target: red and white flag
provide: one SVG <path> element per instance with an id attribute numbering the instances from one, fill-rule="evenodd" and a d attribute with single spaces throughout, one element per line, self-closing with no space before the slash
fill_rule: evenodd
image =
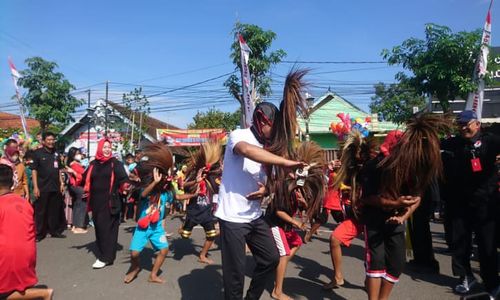
<path id="1" fill-rule="evenodd" d="M 18 71 L 17 70 L 11 58 L 12 57 L 8 57 L 8 62 L 13 80 L 14 86 L 16 90 L 16 96 L 18 100 L 20 111 L 20 117 L 23 128 L 24 134 L 25 132 L 25 137 L 28 138 L 29 136 L 28 132 L 27 123 L 24 114 L 24 107 L 21 96 L 19 91 L 18 80 L 22 77 Z"/>
<path id="2" fill-rule="evenodd" d="M 243 100 L 244 106 L 244 110 L 245 128 L 251 127 L 252 123 L 252 117 L 255 106 L 253 99 L 251 99 L 250 87 L 251 85 L 251 79 L 248 65 L 249 59 L 249 55 L 251 51 L 241 34 L 238 34 L 238 37 L 240 46 L 241 66 L 242 88 Z"/>
<path id="3" fill-rule="evenodd" d="M 18 79 L 22 77 L 21 76 L 19 72 L 17 70 L 10 56 L 8 59 L 9 66 L 11 71 L 11 73 L 16 91 L 17 94 L 19 94 Z"/>
<path id="4" fill-rule="evenodd" d="M 477 90 L 469 94 L 466 104 L 466 110 L 470 110 L 475 111 L 479 121 L 482 117 L 482 111 L 484 96 L 484 87 L 485 89 L 484 77 L 487 71 L 487 66 L 489 51 L 489 47 L 491 43 L 491 7 L 494 0 L 491 0 L 482 34 L 481 46 L 479 55 L 477 59 L 476 64 L 475 70 L 473 75 L 474 81 L 478 80 L 478 86 Z"/>

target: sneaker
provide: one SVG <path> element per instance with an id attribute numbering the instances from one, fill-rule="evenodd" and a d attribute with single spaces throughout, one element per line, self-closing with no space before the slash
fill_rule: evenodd
<path id="1" fill-rule="evenodd" d="M 477 284 L 477 280 L 473 277 L 475 276 L 466 276 L 460 278 L 460 282 L 456 287 L 455 285 L 454 291 L 459 294 L 465 294 L 469 292 L 472 287 L 476 284 Z"/>
<path id="2" fill-rule="evenodd" d="M 106 265 L 106 263 L 101 261 L 98 258 L 92 266 L 95 269 L 100 269 L 105 267 Z"/>

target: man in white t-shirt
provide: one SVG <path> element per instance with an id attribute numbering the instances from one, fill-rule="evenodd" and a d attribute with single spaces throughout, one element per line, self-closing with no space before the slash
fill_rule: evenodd
<path id="1" fill-rule="evenodd" d="M 269 226 L 263 217 L 261 207 L 262 198 L 266 195 L 265 182 L 266 178 L 263 165 L 277 165 L 290 168 L 302 167 L 302 163 L 289 160 L 266 151 L 262 148 L 270 139 L 274 120 L 278 110 L 274 104 L 264 102 L 257 105 L 253 114 L 253 126 L 246 129 L 238 129 L 230 133 L 224 157 L 224 166 L 218 199 L 218 206 L 215 216 L 219 217 L 223 275 L 225 299 L 243 299 L 243 293 L 246 259 L 245 242 L 250 249 L 256 262 L 251 283 L 246 295 L 245 299 L 259 299 L 265 287 L 268 277 L 275 269 L 279 261 L 279 255 Z"/>

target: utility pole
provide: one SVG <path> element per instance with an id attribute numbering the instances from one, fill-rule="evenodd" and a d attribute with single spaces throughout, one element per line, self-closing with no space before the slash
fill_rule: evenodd
<path id="1" fill-rule="evenodd" d="M 107 139 L 108 133 L 108 97 L 109 81 L 106 81 L 105 101 L 105 136 Z"/>
<path id="2" fill-rule="evenodd" d="M 90 133 L 91 121 L 89 116 L 88 128 L 87 135 L 88 142 L 87 140 L 87 157 L 90 157 Z M 89 88 L 88 93 L 88 110 L 87 117 L 90 112 L 91 91 Z"/>

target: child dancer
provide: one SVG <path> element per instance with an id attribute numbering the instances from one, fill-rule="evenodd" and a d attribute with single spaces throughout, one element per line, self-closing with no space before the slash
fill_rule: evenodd
<path id="1" fill-rule="evenodd" d="M 406 130 L 399 141 L 390 149 L 389 154 L 385 157 L 381 155 L 367 163 L 363 171 L 363 196 L 361 200 L 363 204 L 362 217 L 365 224 L 366 256 L 365 260 L 366 272 L 366 285 L 369 299 L 388 299 L 394 285 L 398 280 L 405 262 L 405 234 L 404 223 L 418 206 L 420 202 L 420 197 L 432 180 L 439 177 L 442 171 L 439 135 L 440 130 L 449 130 L 452 125 L 440 116 L 427 114 L 412 118 L 407 123 Z"/>
<path id="2" fill-rule="evenodd" d="M 360 185 L 358 182 L 358 174 L 364 163 L 375 156 L 375 146 L 371 139 L 364 139 L 359 131 L 355 130 L 348 136 L 344 146 L 341 158 L 341 165 L 334 182 L 334 187 L 340 190 L 340 201 L 344 220 L 335 228 L 330 237 L 330 250 L 332 263 L 334 270 L 334 275 L 331 280 L 331 282 L 324 285 L 323 289 L 330 289 L 339 287 L 343 285 L 344 281 L 342 269 L 342 253 L 341 246 L 349 247 L 353 239 L 359 235 L 364 229 L 354 212 L 358 210 L 358 199 L 361 192 Z"/>
<path id="3" fill-rule="evenodd" d="M 275 286 L 271 294 L 272 299 L 290 299 L 290 297 L 283 293 L 283 283 L 286 271 L 287 264 L 291 260 L 302 244 L 302 240 L 294 228 L 305 230 L 307 226 L 303 222 L 296 220 L 294 217 L 298 209 L 305 209 L 306 213 L 309 218 L 318 213 L 324 193 L 323 167 L 324 165 L 323 154 L 319 146 L 313 143 L 307 142 L 301 145 L 296 151 L 296 159 L 305 163 L 310 164 L 294 174 L 290 174 L 282 181 L 276 181 L 277 174 L 273 174 L 271 179 L 276 183 L 270 187 L 273 195 L 269 206 L 266 213 L 267 218 L 271 226 L 271 231 L 277 246 L 280 258 L 276 273 Z M 273 166 L 274 173 L 282 172 L 285 170 Z"/>
<path id="4" fill-rule="evenodd" d="M 147 159 L 141 166 L 139 172 L 142 180 L 141 182 L 147 186 L 140 192 L 139 209 L 139 220 L 130 245 L 131 255 L 131 266 L 124 280 L 125 283 L 130 283 L 135 279 L 140 271 L 139 260 L 139 255 L 148 241 L 158 253 L 148 280 L 149 282 L 158 283 L 162 283 L 166 282 L 162 278 L 158 277 L 158 272 L 163 263 L 168 252 L 168 244 L 165 232 L 161 222 L 165 214 L 166 203 L 172 201 L 172 194 L 164 189 L 166 179 L 164 175 L 172 165 L 172 157 L 170 152 L 166 146 L 159 144 L 154 144 L 149 146 L 145 150 L 145 155 Z"/>
<path id="5" fill-rule="evenodd" d="M 183 225 L 179 230 L 180 235 L 184 238 L 189 238 L 194 227 L 199 224 L 204 228 L 206 237 L 203 247 L 199 255 L 198 262 L 212 265 L 213 261 L 207 257 L 208 251 L 213 244 L 214 240 L 218 233 L 215 227 L 215 222 L 212 211 L 212 201 L 213 195 L 218 193 L 221 172 L 220 165 L 220 160 L 222 148 L 220 143 L 214 141 L 203 144 L 200 150 L 194 154 L 189 164 L 184 189 L 189 194 L 179 195 L 175 198 L 180 200 L 184 199 L 188 199 L 186 219 Z"/>

